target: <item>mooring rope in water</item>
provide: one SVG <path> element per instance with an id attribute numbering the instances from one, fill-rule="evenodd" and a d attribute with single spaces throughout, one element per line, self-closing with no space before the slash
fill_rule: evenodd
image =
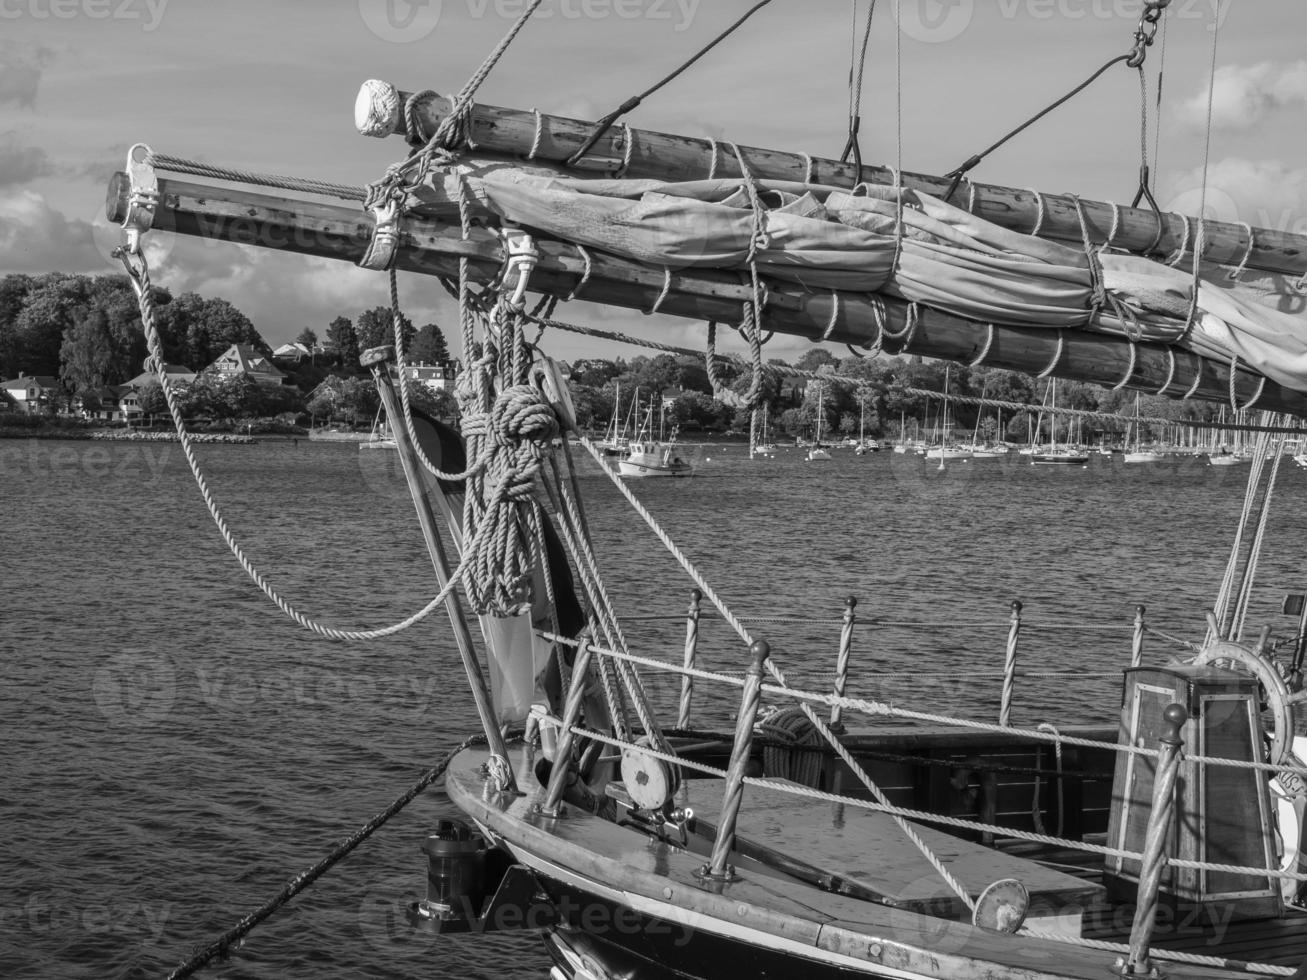
<path id="1" fill-rule="evenodd" d="M 457 754 L 472 746 L 486 743 L 485 735 L 471 735 L 448 753 L 438 765 L 429 770 L 404 793 L 343 841 L 321 860 L 291 879 L 278 894 L 245 917 L 216 940 L 196 952 L 168 975 L 167 980 L 178 980 L 191 976 L 215 959 L 226 957 L 253 929 L 309 886 L 366 840 L 433 783 L 442 777 Z"/>

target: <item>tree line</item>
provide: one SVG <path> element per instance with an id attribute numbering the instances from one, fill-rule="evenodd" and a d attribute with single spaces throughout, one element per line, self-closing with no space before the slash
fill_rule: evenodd
<path id="1" fill-rule="evenodd" d="M 356 318 L 337 316 L 326 326 L 323 344 L 312 327 L 305 327 L 296 338 L 311 354 L 299 363 L 278 364 L 292 383 L 279 389 L 244 378 L 221 378 L 204 370 L 233 344 L 246 344 L 271 361 L 272 350 L 247 316 L 226 300 L 187 292 L 174 297 L 166 288 L 153 287 L 155 321 L 165 362 L 198 373 L 195 382 L 177 391 L 187 416 L 237 418 L 306 413 L 324 418 L 369 417 L 376 407 L 375 392 L 358 362 L 360 351 L 393 342 L 394 321 L 387 306 L 365 310 Z M 91 276 L 55 272 L 39 275 L 9 274 L 0 279 L 0 380 L 22 375 L 56 377 L 68 402 L 74 395 L 93 401 L 101 390 L 127 382 L 141 373 L 148 348 L 136 298 L 126 275 Z M 451 359 L 442 330 L 434 323 L 417 328 L 401 314 L 401 326 L 409 361 L 441 364 Z M 150 415 L 164 412 L 161 388 L 147 383 L 137 395 L 143 411 Z"/>
<path id="2" fill-rule="evenodd" d="M 0 279 L 0 379 L 23 373 L 57 377 L 70 397 L 128 381 L 141 372 L 147 348 L 135 296 L 126 275 L 86 276 L 54 272 L 42 275 L 9 274 Z M 917 427 L 938 425 L 938 403 L 913 390 L 944 391 L 945 364 L 916 358 L 839 358 L 824 348 L 813 348 L 791 365 L 779 359 L 770 360 L 761 386 L 771 428 L 788 437 L 811 435 L 820 411 L 823 431 L 882 437 L 896 435 L 912 420 Z M 187 415 L 242 418 L 289 414 L 366 422 L 376 410 L 376 392 L 358 362 L 360 351 L 394 341 L 394 323 L 390 309 L 379 305 L 352 318 L 338 315 L 325 326 L 322 342 L 313 327 L 304 327 L 296 338 L 311 354 L 299 364 L 280 364 L 292 383 L 279 390 L 244 378 L 225 379 L 203 372 L 181 397 Z M 570 384 L 579 424 L 592 430 L 626 418 L 637 389 L 645 406 L 670 390 L 681 389 L 665 414 L 667 422 L 698 431 L 748 430 L 749 414 L 732 396 L 717 397 L 702 357 L 661 354 L 623 359 L 581 359 L 570 364 Z M 249 319 L 229 301 L 154 287 L 155 318 L 165 360 L 200 373 L 234 343 L 247 344 L 271 359 L 271 349 Z M 951 393 L 1039 405 L 1043 383 L 1018 372 L 953 366 L 948 377 Z M 989 438 L 1028 439 L 1035 426 L 1036 412 L 1003 413 L 1002 422 L 994 408 L 958 405 L 952 414 L 956 426 Z M 1061 381 L 1058 388 L 1059 407 L 1122 414 L 1135 395 L 1084 383 Z M 408 361 L 447 364 L 451 357 L 441 328 L 433 322 L 417 328 L 401 314 L 400 325 Z M 1212 418 L 1214 407 L 1147 395 L 1140 406 L 1144 414 L 1183 421 Z M 751 386 L 751 371 L 723 363 L 722 375 L 736 397 Z M 146 414 L 162 413 L 162 392 L 147 386 L 137 395 Z M 829 374 L 830 384 L 812 385 L 793 371 Z M 449 415 L 454 411 L 447 398 L 437 398 L 426 407 Z M 1090 440 L 1102 429 L 1090 422 L 1081 436 Z"/>

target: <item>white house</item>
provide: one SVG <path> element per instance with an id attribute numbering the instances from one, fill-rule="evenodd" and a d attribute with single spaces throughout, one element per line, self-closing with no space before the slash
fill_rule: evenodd
<path id="1" fill-rule="evenodd" d="M 0 382 L 0 386 L 14 403 L 16 410 L 31 414 L 61 408 L 66 400 L 65 393 L 56 378 L 49 376 L 30 376 L 20 372 L 19 377 L 4 382 Z"/>
<path id="2" fill-rule="evenodd" d="M 274 386 L 279 386 L 287 382 L 287 376 L 266 357 L 250 344 L 233 344 L 230 348 L 216 359 L 207 369 L 225 378 L 243 375 L 251 378 L 258 383 Z"/>
<path id="3" fill-rule="evenodd" d="M 424 385 L 433 392 L 445 390 L 452 391 L 458 367 L 457 362 L 448 362 L 441 364 L 429 365 L 424 362 L 414 363 L 405 363 L 405 370 L 410 380 Z"/>

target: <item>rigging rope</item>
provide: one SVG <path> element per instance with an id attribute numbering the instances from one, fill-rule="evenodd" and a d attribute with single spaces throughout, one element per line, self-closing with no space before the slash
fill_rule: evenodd
<path id="1" fill-rule="evenodd" d="M 634 110 L 648 97 L 669 83 L 689 68 L 733 33 L 760 9 L 768 4 L 771 0 L 760 0 L 719 35 L 672 72 L 641 93 L 630 98 L 596 122 L 594 129 L 582 145 L 566 162 L 566 166 L 573 167 L 585 156 L 620 117 Z M 626 140 L 628 153 L 630 146 L 629 132 Z"/>
<path id="2" fill-rule="evenodd" d="M 120 248 L 116 253 L 123 265 L 136 295 L 152 366 L 161 387 L 185 457 L 211 517 L 229 549 L 249 577 L 282 612 L 301 626 L 329 639 L 348 640 L 372 640 L 395 634 L 425 619 L 443 603 L 469 569 L 466 560 L 458 566 L 440 592 L 420 610 L 401 621 L 385 627 L 366 630 L 347 630 L 323 624 L 301 612 L 279 594 L 247 557 L 225 520 L 209 488 L 194 454 L 192 437 L 186 428 L 166 370 L 161 341 L 155 320 L 153 290 L 144 253 Z"/>

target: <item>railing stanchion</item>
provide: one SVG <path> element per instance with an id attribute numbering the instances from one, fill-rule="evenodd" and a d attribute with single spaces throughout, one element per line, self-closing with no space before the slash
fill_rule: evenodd
<path id="1" fill-rule="evenodd" d="M 853 631 L 856 621 L 855 609 L 857 602 L 856 596 L 849 596 L 846 601 L 836 668 L 834 694 L 838 699 L 844 696 L 847 683 Z M 837 732 L 842 732 L 842 705 L 836 704 L 831 707 L 829 726 Z"/>
<path id="2" fill-rule="evenodd" d="M 732 878 L 733 872 L 727 862 L 734 843 L 738 815 L 741 807 L 745 776 L 751 753 L 753 729 L 760 703 L 764 664 L 769 655 L 769 644 L 759 639 L 750 646 L 751 661 L 745 676 L 733 747 L 728 769 L 717 834 L 713 844 L 710 861 L 701 871 L 704 876 L 720 880 Z"/>
<path id="3" fill-rule="evenodd" d="M 1141 604 L 1136 606 L 1136 615 L 1134 621 L 1134 627 L 1132 649 L 1131 667 L 1136 668 L 1141 666 L 1143 652 L 1144 632 L 1144 618 L 1146 607 Z"/>
<path id="4" fill-rule="evenodd" d="M 591 658 L 590 640 L 583 637 L 578 644 L 572 668 L 572 678 L 564 709 L 563 718 L 544 802 L 540 806 L 540 812 L 546 816 L 555 817 L 561 814 L 561 800 L 566 786 L 576 737 L 572 729 L 578 724 Z"/>
<path id="5" fill-rule="evenodd" d="M 686 635 L 683 663 L 688 673 L 682 674 L 682 681 L 677 726 L 678 730 L 689 728 L 691 702 L 693 693 L 694 679 L 688 672 L 696 668 L 699 625 L 702 593 L 697 587 L 691 590 L 691 599 L 686 621 Z"/>
<path id="6" fill-rule="evenodd" d="M 1151 972 L 1149 950 L 1156 919 L 1161 881 L 1167 865 L 1166 846 L 1173 819 L 1176 785 L 1183 743 L 1181 731 L 1189 716 L 1181 705 L 1172 703 L 1162 712 L 1166 729 L 1159 741 L 1159 752 L 1153 787 L 1152 803 L 1140 865 L 1137 901 L 1129 943 L 1130 951 L 1122 972 L 1127 976 L 1145 975 Z"/>
<path id="7" fill-rule="evenodd" d="M 1017 653 L 1021 626 L 1021 614 L 1023 606 L 1019 599 L 1011 602 L 1011 612 L 1009 633 L 1007 643 L 999 722 L 1003 726 L 1010 725 L 1011 705 L 1013 694 Z"/>

